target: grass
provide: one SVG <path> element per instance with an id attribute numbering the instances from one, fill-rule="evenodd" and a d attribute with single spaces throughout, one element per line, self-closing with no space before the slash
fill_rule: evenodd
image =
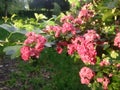
<path id="1" fill-rule="evenodd" d="M 19 60 L 18 71 L 15 72 L 10 75 L 10 79 L 11 78 L 7 83 L 8 86 L 12 88 L 17 88 L 17 90 L 91 90 L 86 86 L 81 84 L 80 81 L 79 75 L 78 73 L 81 67 L 81 63 L 79 62 L 75 62 L 68 56 L 64 53 L 60 55 L 56 53 L 56 51 L 52 49 L 48 49 L 47 47 L 42 53 L 40 59 L 35 61 L 36 62 L 31 63 L 25 62 L 21 60 Z"/>

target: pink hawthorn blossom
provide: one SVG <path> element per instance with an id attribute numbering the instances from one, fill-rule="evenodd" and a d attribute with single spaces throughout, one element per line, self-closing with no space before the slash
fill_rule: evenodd
<path id="1" fill-rule="evenodd" d="M 64 49 L 60 46 L 57 46 L 56 49 L 59 55 L 60 54 L 61 54 L 63 50 Z"/>
<path id="2" fill-rule="evenodd" d="M 23 46 L 20 50 L 21 54 L 21 58 L 25 61 L 29 60 L 30 58 L 30 47 L 26 46 Z"/>
<path id="3" fill-rule="evenodd" d="M 114 41 L 114 46 L 116 46 L 120 48 L 120 32 L 118 33 L 117 33 L 115 38 Z"/>
<path id="4" fill-rule="evenodd" d="M 76 48 L 74 44 L 68 44 L 67 46 L 68 50 L 69 51 L 67 51 L 69 55 L 72 55 L 76 50 Z"/>
<path id="5" fill-rule="evenodd" d="M 88 8 L 93 4 L 86 4 L 81 8 L 80 12 L 79 10 L 78 18 L 82 19 L 84 23 L 89 19 L 92 17 L 94 17 L 94 12 Z"/>
<path id="6" fill-rule="evenodd" d="M 69 32 L 71 32 L 74 36 L 76 33 L 76 29 L 73 25 L 72 23 L 64 23 L 62 26 L 62 33 L 65 34 Z"/>
<path id="7" fill-rule="evenodd" d="M 108 90 L 108 85 L 110 82 L 109 78 L 108 78 L 104 76 L 103 78 L 97 78 L 97 82 L 101 83 L 104 90 Z"/>
<path id="8" fill-rule="evenodd" d="M 67 42 L 63 41 L 61 41 L 57 43 L 57 45 L 56 49 L 59 55 L 60 54 L 61 54 L 63 50 L 63 47 L 67 46 Z"/>
<path id="9" fill-rule="evenodd" d="M 83 40 L 85 41 L 81 42 L 81 45 L 77 45 L 76 48 L 77 46 L 77 51 L 81 59 L 84 63 L 86 63 L 94 65 L 96 62 L 96 57 L 97 53 L 95 49 L 94 44 L 90 42 L 87 42 L 87 40 Z"/>
<path id="10" fill-rule="evenodd" d="M 21 58 L 26 61 L 27 60 L 31 59 L 30 58 L 30 57 L 34 57 L 39 58 L 40 51 L 41 52 L 44 48 L 44 44 L 46 43 L 46 39 L 42 36 L 34 33 L 35 32 L 30 32 L 26 34 L 27 39 L 24 41 L 24 45 L 21 49 L 20 52 L 21 50 Z"/>
<path id="11" fill-rule="evenodd" d="M 81 83 L 83 84 L 87 84 L 88 85 L 95 75 L 95 72 L 91 69 L 87 67 L 84 67 L 80 70 L 79 75 L 81 79 Z"/>
<path id="12" fill-rule="evenodd" d="M 76 18 L 71 22 L 74 24 L 78 24 L 79 25 L 83 24 L 83 20 L 80 18 Z"/>
<path id="13" fill-rule="evenodd" d="M 108 60 L 104 60 L 100 62 L 100 66 L 103 67 L 101 66 L 106 66 L 110 65 L 110 62 Z"/>
<path id="14" fill-rule="evenodd" d="M 46 27 L 45 31 L 50 32 L 48 33 L 53 32 L 55 33 L 55 36 L 56 38 L 60 36 L 62 28 L 62 27 L 58 25 L 54 26 L 46 26 Z"/>
<path id="15" fill-rule="evenodd" d="M 92 42 L 100 39 L 99 33 L 98 35 L 95 30 L 88 30 L 86 34 L 84 34 L 85 39 L 89 41 L 93 41 Z"/>
<path id="16" fill-rule="evenodd" d="M 74 20 L 74 17 L 71 15 L 67 15 L 63 17 L 62 17 L 60 21 L 60 22 L 65 23 L 66 22 L 70 22 Z"/>
<path id="17" fill-rule="evenodd" d="M 89 39 L 89 38 L 86 39 L 86 38 L 82 36 L 79 36 L 71 40 L 72 44 L 68 44 L 68 48 L 67 46 L 68 50 L 68 54 L 70 54 L 70 55 L 74 53 L 76 50 L 79 55 L 81 59 L 84 63 L 86 63 L 94 65 L 96 62 L 96 57 L 97 53 L 95 47 L 95 43 L 93 42 L 91 42 L 91 40 L 96 41 L 92 39 L 96 39 L 94 38 L 90 39 L 92 38 Z M 85 36 L 91 37 L 89 35 L 91 35 L 91 34 L 86 34 Z"/>

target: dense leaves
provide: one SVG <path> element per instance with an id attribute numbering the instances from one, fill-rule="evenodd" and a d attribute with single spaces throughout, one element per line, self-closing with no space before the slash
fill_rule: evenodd
<path id="1" fill-rule="evenodd" d="M 76 62 L 78 60 L 82 62 L 82 67 L 79 73 L 81 83 L 87 85 L 92 88 L 90 89 L 97 90 L 95 89 L 114 90 L 119 90 L 120 84 L 119 86 L 120 79 L 119 75 L 120 75 L 120 42 L 120 24 L 119 17 L 120 19 L 119 10 L 120 6 L 119 5 L 120 1 L 118 0 L 78 0 L 70 0 L 71 7 L 70 11 L 66 12 L 67 13 L 62 13 L 57 17 L 54 16 L 48 20 L 47 19 L 44 15 L 35 13 L 35 17 L 36 19 L 31 18 L 24 21 L 25 20 L 19 19 L 12 19 L 12 24 L 14 27 L 11 27 L 11 25 L 5 24 L 4 24 L 0 26 L 9 32 L 9 33 L 13 32 L 17 32 L 20 33 L 26 31 L 25 35 L 27 36 L 24 41 L 21 40 L 15 44 L 15 42 L 13 45 L 21 44 L 22 46 L 23 47 L 19 48 L 21 50 L 20 55 L 21 55 L 23 60 L 26 61 L 31 61 L 39 57 L 39 54 L 45 49 L 42 47 L 48 47 L 55 48 L 55 49 L 58 53 L 59 54 L 66 53 L 66 55 L 70 55 Z M 7 55 L 8 54 L 15 54 L 15 49 L 11 50 L 12 48 L 16 48 L 16 46 L 11 46 L 4 49 Z M 37 28 L 38 32 L 36 32 L 36 28 Z M 17 26 L 18 30 L 15 29 Z M 32 32 L 34 32 L 38 33 L 36 34 Z M 43 41 L 43 36 L 45 37 Z M 6 39 L 9 41 L 9 38 Z"/>

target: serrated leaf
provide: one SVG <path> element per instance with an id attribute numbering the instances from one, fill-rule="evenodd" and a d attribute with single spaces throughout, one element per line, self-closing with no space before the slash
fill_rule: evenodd
<path id="1" fill-rule="evenodd" d="M 13 59 L 20 56 L 20 48 L 23 46 L 19 45 L 15 45 L 17 46 L 9 46 L 4 48 L 3 51 L 4 53 L 5 51 L 6 55 L 10 55 L 11 57 L 11 59 Z"/>

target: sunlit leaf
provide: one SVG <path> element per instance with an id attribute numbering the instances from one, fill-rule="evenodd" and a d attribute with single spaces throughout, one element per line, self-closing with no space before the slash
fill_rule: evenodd
<path id="1" fill-rule="evenodd" d="M 111 50 L 111 54 L 110 54 L 112 58 L 116 58 L 115 59 L 120 55 L 118 53 L 113 50 L 112 52 Z"/>

